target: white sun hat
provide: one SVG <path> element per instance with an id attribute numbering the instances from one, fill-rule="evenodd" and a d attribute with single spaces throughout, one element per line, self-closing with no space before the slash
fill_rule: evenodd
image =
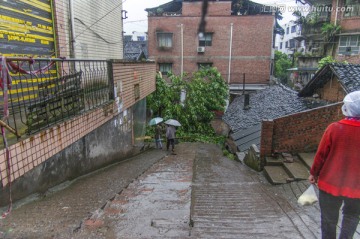
<path id="1" fill-rule="evenodd" d="M 355 91 L 350 93 L 345 96 L 343 101 L 344 105 L 342 107 L 342 111 L 345 116 L 352 117 L 360 117 L 360 91 Z"/>

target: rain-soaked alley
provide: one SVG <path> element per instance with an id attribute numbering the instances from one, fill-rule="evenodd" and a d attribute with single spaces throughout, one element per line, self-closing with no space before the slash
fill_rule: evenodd
<path id="1" fill-rule="evenodd" d="M 168 238 L 320 238 L 319 211 L 318 205 L 303 207 L 297 204 L 297 197 L 307 188 L 308 182 L 302 181 L 274 187 L 266 181 L 262 174 L 253 171 L 242 164 L 224 157 L 220 148 L 216 145 L 197 143 L 182 143 L 175 146 L 176 155 L 169 154 L 165 151 L 152 149 L 124 162 L 106 168 L 77 180 L 65 188 L 43 196 L 43 198 L 26 204 L 15 210 L 6 218 L 0 221 L 2 238 Z M 360 238 L 359 233 L 354 238 Z"/>

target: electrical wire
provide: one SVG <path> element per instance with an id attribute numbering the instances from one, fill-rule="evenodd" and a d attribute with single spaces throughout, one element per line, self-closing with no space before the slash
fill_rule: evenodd
<path id="1" fill-rule="evenodd" d="M 111 13 L 115 11 L 118 8 L 122 6 L 122 4 L 127 0 L 124 0 L 124 1 L 117 5 L 113 9 L 108 12 L 103 16 L 96 21 L 88 27 L 89 29 L 98 23 L 107 16 Z M 83 31 L 78 35 L 73 39 L 75 40 L 85 32 L 87 31 L 85 30 Z"/>
<path id="2" fill-rule="evenodd" d="M 76 20 L 92 32 L 92 33 L 105 42 L 109 44 L 118 44 L 122 42 L 123 41 L 114 42 L 110 42 L 108 41 L 92 29 L 85 24 L 84 22 L 77 18 L 74 18 L 74 20 Z"/>

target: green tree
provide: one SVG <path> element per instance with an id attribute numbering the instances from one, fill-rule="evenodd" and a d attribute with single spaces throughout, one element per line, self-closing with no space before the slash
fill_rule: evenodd
<path id="1" fill-rule="evenodd" d="M 291 59 L 289 59 L 287 55 L 279 51 L 275 51 L 275 71 L 274 75 L 282 81 L 286 81 L 287 77 L 287 69 L 291 68 L 292 67 L 292 63 Z"/>
<path id="2" fill-rule="evenodd" d="M 213 135 L 214 132 L 210 124 L 211 121 L 214 117 L 214 111 L 224 111 L 226 104 L 226 100 L 228 97 L 228 87 L 218 70 L 215 68 L 202 68 L 190 77 L 182 79 L 182 77 L 170 74 L 168 76 L 170 83 L 167 83 L 159 74 L 156 79 L 156 90 L 154 93 L 147 97 L 148 108 L 152 110 L 156 115 L 167 119 L 173 118 L 179 120 L 182 125 L 179 129 L 179 134 L 186 135 Z M 182 91 L 186 92 L 186 98 L 184 102 L 180 102 L 180 95 Z"/>

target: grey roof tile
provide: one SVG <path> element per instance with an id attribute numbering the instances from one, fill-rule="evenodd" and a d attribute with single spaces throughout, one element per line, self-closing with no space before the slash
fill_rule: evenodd
<path id="1" fill-rule="evenodd" d="M 317 72 L 310 82 L 299 92 L 299 96 L 304 97 L 313 95 L 316 89 L 321 88 L 331 78 L 330 75 L 332 73 L 336 75 L 340 83 L 343 87 L 346 93 L 349 93 L 355 91 L 360 90 L 360 64 L 332 63 L 325 66 Z"/>
<path id="2" fill-rule="evenodd" d="M 265 119 L 273 119 L 308 109 L 306 100 L 297 96 L 297 92 L 291 90 L 280 85 L 274 85 L 267 88 L 267 89 L 250 94 L 250 109 L 246 110 L 243 109 L 244 103 L 244 96 L 240 96 L 234 99 L 234 100 L 229 106 L 223 117 L 223 119 L 230 127 L 233 132 L 238 132 L 236 131 L 247 129 L 262 122 Z"/>

